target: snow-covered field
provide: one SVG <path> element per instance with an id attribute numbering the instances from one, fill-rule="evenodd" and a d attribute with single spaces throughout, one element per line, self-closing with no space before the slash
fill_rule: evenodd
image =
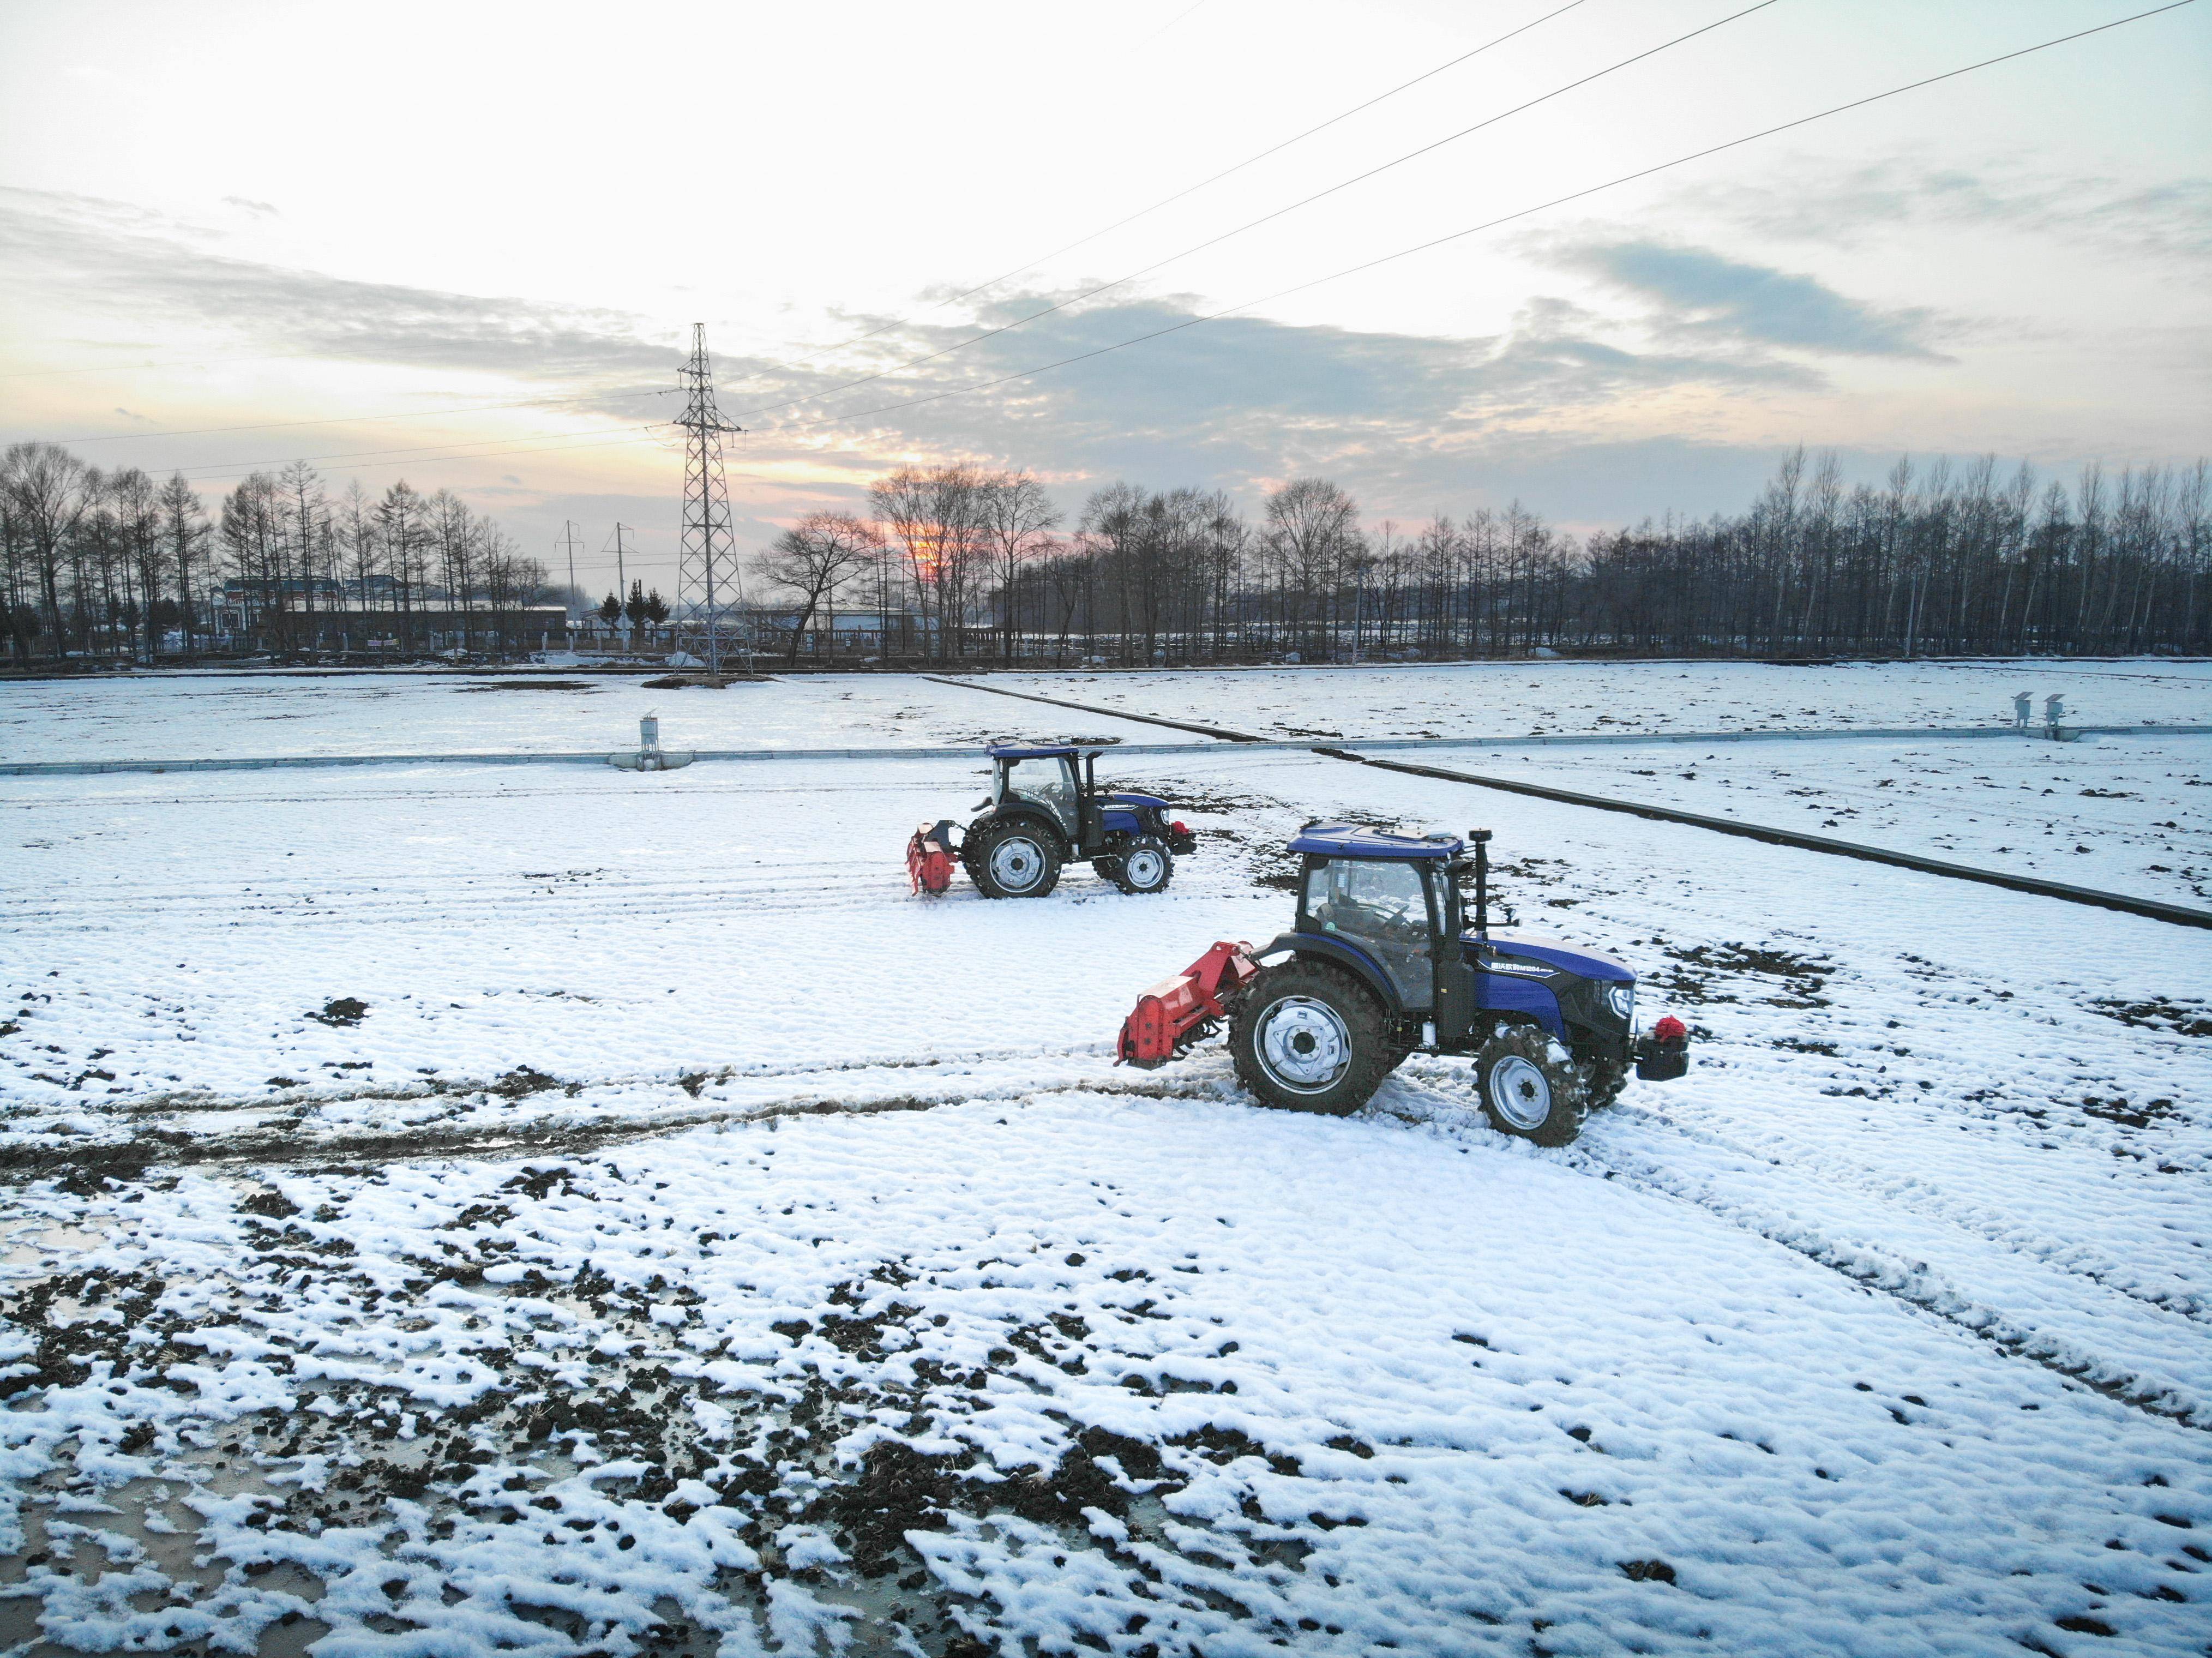
<path id="1" fill-rule="evenodd" d="M 1425 762 L 1860 841 L 1975 865 L 2201 908 L 2212 895 L 2212 737 L 2125 735 L 2060 744 L 2038 740 L 1802 742 L 1519 749 L 1446 745 L 1419 756 Z"/>
<path id="2" fill-rule="evenodd" d="M 0 762 L 298 756 L 602 752 L 635 748 L 641 715 L 657 713 L 668 750 L 744 750 L 977 744 L 1009 729 L 1039 730 L 1041 714 L 1000 697 L 901 675 L 823 676 L 705 688 L 648 689 L 648 676 L 567 676 L 550 671 L 532 675 L 388 673 L 284 674 L 211 673 L 0 683 Z M 1099 716 L 1073 716 L 1051 732 L 1157 741 L 1158 728 Z"/>
<path id="3" fill-rule="evenodd" d="M 1127 899 L 1081 871 L 1040 904 L 909 897 L 897 851 L 911 825 L 976 799 L 977 769 L 947 761 L 708 765 L 665 774 L 453 767 L 0 780 L 0 1159 L 10 1411 L 0 1418 L 0 1637 L 41 1650 L 1039 1653 L 2202 1652 L 2212 1589 L 2212 953 L 2203 934 L 2139 918 L 1291 753 L 1108 756 L 1101 771 L 1170 793 L 1206 839 L 1161 898 Z M 1219 937 L 1264 939 L 1288 920 L 1279 846 L 1300 821 L 1349 810 L 1412 826 L 1492 828 L 1521 924 L 1621 952 L 1698 1035 L 1690 1079 L 1631 1089 L 1565 1151 L 1536 1152 L 1484 1127 L 1457 1062 L 1413 1058 L 1349 1121 L 1265 1112 L 1237 1090 L 1218 1045 L 1159 1072 L 1115 1071 L 1109 1042 L 1134 993 Z M 1829 745 L 1734 745 L 1662 771 L 1703 810 L 1710 766 L 1768 807 L 1811 774 L 1849 838 L 1901 838 L 1922 814 L 1975 809 L 1996 744 L 1972 744 L 1972 773 L 1881 745 L 1873 804 Z M 1097 724 L 909 680 L 857 687 L 943 732 Z M 2128 743 L 2017 751 L 2149 811 L 2150 750 Z M 538 741 L 550 694 L 473 698 L 514 711 L 454 748 Z M 1325 674 L 1311 690 L 1315 726 L 1350 722 Z M 2069 828 L 2110 804 L 2060 790 Z"/>
<path id="4" fill-rule="evenodd" d="M 2144 659 L 2094 663 L 1858 664 L 1817 666 L 1692 662 L 1613 664 L 1567 661 L 1488 662 L 1449 665 L 994 675 L 991 683 L 1115 709 L 1206 721 L 1263 737 L 1389 739 L 1541 734 L 1795 730 L 1856 725 L 1883 728 L 2009 724 L 2016 692 L 2030 692 L 2039 724 L 2046 695 L 2063 695 L 2069 720 L 2089 725 L 2212 723 L 2212 662 Z"/>

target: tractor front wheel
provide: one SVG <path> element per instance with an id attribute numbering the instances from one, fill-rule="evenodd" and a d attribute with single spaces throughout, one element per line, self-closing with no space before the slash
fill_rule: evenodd
<path id="1" fill-rule="evenodd" d="M 1141 896 L 1158 893 L 1168 887 L 1173 873 L 1172 858 L 1164 844 L 1152 836 L 1143 836 L 1130 843 L 1120 854 L 1111 859 L 1107 877 L 1125 893 Z"/>
<path id="2" fill-rule="evenodd" d="M 1587 1098 L 1578 1071 L 1567 1050 L 1540 1026 L 1514 1025 L 1498 1032 L 1478 1052 L 1475 1067 L 1477 1086 L 1484 1110 L 1493 1127 L 1545 1146 L 1565 1145 L 1577 1138 L 1586 1113 Z"/>
<path id="3" fill-rule="evenodd" d="M 1263 970 L 1244 992 L 1231 1019 L 1231 1046 L 1235 1071 L 1241 1084 L 1267 1105 L 1345 1116 L 1365 1105 L 1392 1066 L 1382 1011 L 1367 988 L 1343 969 L 1327 963 L 1296 959 Z"/>
<path id="4" fill-rule="evenodd" d="M 988 898 L 1030 898 L 1048 896 L 1055 887 L 1061 865 L 1059 847 L 1042 832 L 1018 822 L 989 830 L 971 865 L 976 884 Z"/>

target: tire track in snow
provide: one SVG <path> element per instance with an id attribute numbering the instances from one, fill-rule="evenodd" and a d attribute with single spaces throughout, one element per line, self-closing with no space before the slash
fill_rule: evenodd
<path id="1" fill-rule="evenodd" d="M 1816 1172 L 1825 1180 L 1848 1183 L 1868 1199 L 1959 1230 L 2082 1279 L 2155 1312 L 2212 1327 L 2212 1314 L 2191 1294 L 2183 1304 L 2147 1295 L 2114 1278 L 2128 1268 L 2107 1257 L 2087 1265 L 2065 1258 L 2064 1252 L 2088 1253 L 2088 1245 L 2032 1235 L 1973 1199 L 1955 1195 L 1911 1175 L 1899 1175 L 1887 1183 L 1877 1171 L 1811 1148 L 1792 1147 L 1790 1158 L 1752 1146 L 1708 1128 L 1685 1123 L 1665 1113 L 1626 1104 L 1619 1109 L 1633 1114 L 1639 1127 L 1668 1133 L 1784 1171 Z"/>
<path id="2" fill-rule="evenodd" d="M 723 1067 L 696 1072 L 640 1072 L 582 1078 L 552 1078 L 553 1085 L 562 1087 L 683 1086 L 687 1077 L 701 1078 L 705 1084 L 835 1074 L 839 1072 L 922 1069 L 949 1065 L 1001 1062 L 1109 1054 L 1113 1044 L 1099 1042 L 1079 1045 L 966 1051 L 952 1054 L 851 1059 L 818 1063 Z M 397 1087 L 368 1085 L 323 1091 L 296 1090 L 256 1096 L 205 1096 L 175 1091 L 103 1105 L 102 1108 L 123 1115 L 184 1114 L 344 1103 L 363 1100 L 403 1101 L 499 1092 L 507 1078 L 443 1078 Z"/>
<path id="3" fill-rule="evenodd" d="M 1697 1207 L 1741 1230 L 1751 1231 L 1861 1285 L 1907 1304 L 2013 1357 L 2021 1358 L 2149 1416 L 2212 1433 L 2212 1403 L 2182 1382 L 2154 1376 L 2092 1350 L 2077 1340 L 2028 1325 L 2015 1315 L 1955 1289 L 1930 1262 L 1911 1262 L 1875 1246 L 1839 1242 L 1814 1225 L 1799 1221 L 1778 1196 L 1769 1209 L 1732 1199 L 1648 1154 L 1638 1159 L 1620 1146 L 1601 1150 L 1587 1134 L 1571 1147 L 1543 1151 L 1514 1144 L 1524 1151 L 1664 1200 Z M 1495 1143 L 1501 1138 L 1482 1121 L 1471 1094 L 1455 1097 L 1433 1079 L 1400 1072 L 1419 1097 L 1414 1110 L 1382 1098 L 1368 1110 L 1455 1139 Z M 2126 1315 L 2140 1323 L 2142 1313 L 2179 1319 L 2172 1311 L 2130 1300 Z M 2103 1295 L 2117 1295 L 2110 1287 L 2075 1276 Z M 2200 1340 L 2192 1324 L 2187 1339 Z"/>
<path id="4" fill-rule="evenodd" d="M 1043 1088 L 1023 1083 L 992 1087 L 969 1086 L 854 1100 L 805 1093 L 739 1107 L 707 1107 L 627 1115 L 617 1120 L 580 1121 L 571 1115 L 457 1129 L 419 1123 L 369 1133 L 321 1134 L 303 1139 L 291 1127 L 212 1136 L 143 1135 L 123 1140 L 12 1146 L 0 1152 L 0 1182 L 33 1181 L 56 1175 L 137 1175 L 149 1168 L 176 1165 L 328 1166 L 368 1162 L 381 1165 L 461 1157 L 502 1157 L 538 1153 L 568 1155 L 719 1124 L 764 1121 L 807 1115 L 870 1115 L 978 1102 L 1008 1102 L 1075 1093 L 1167 1100 L 1220 1097 L 1220 1081 L 1190 1076 L 1182 1083 L 1110 1078 Z"/>
<path id="5" fill-rule="evenodd" d="M 1933 1315 L 2011 1357 L 2022 1358 L 2132 1408 L 2201 1431 L 2212 1432 L 2212 1406 L 2179 1382 L 2155 1378 L 1955 1290 L 1929 1262 L 1908 1262 L 1875 1246 L 1840 1242 L 1782 1211 L 1763 1214 L 1649 1157 L 1631 1163 L 1607 1158 L 1583 1142 L 1560 1154 L 1566 1164 L 1619 1179 L 1631 1188 L 1697 1206 L 1857 1283 Z"/>

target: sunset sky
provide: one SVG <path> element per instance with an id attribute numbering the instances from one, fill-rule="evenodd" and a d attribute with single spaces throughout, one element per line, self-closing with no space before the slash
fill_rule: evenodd
<path id="1" fill-rule="evenodd" d="M 706 322 L 725 410 L 750 429 L 729 453 L 741 546 L 817 505 L 848 503 L 890 464 L 957 458 L 1035 471 L 1068 507 L 1112 479 L 1226 489 L 1251 507 L 1274 481 L 1318 471 L 1351 488 L 1374 523 L 1522 501 L 1576 528 L 1741 506 L 1788 446 L 1834 447 L 1863 477 L 1904 452 L 2025 458 L 2046 469 L 2191 459 L 2212 448 L 2212 10 L 2200 3 L 1584 197 L 1334 282 L 1316 278 L 1832 106 L 2146 9 L 2148 0 L 1129 0 L 1122 5 L 507 6 L 15 3 L 0 12 L 0 440 L 58 439 L 95 463 L 185 471 L 211 498 L 250 470 L 313 459 L 332 484 L 452 486 L 546 558 L 565 519 L 582 524 L 584 584 L 608 585 L 615 521 L 635 527 L 638 572 L 672 592 L 681 462 L 665 425 L 690 323 Z M 1183 251 L 1656 46 L 1657 53 L 1184 258 Z M 1498 37 L 1526 32 L 1130 223 L 1107 226 Z M 1240 305 L 1249 309 L 1048 373 L 902 410 L 885 406 L 968 388 Z M 1135 279 L 921 365 L 903 365 L 1133 272 Z"/>

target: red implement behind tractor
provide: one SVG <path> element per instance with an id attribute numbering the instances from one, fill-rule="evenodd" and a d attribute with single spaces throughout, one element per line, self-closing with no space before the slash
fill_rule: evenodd
<path id="1" fill-rule="evenodd" d="M 949 889 L 957 859 L 951 847 L 954 826 L 948 821 L 919 826 L 908 841 L 906 858 L 913 892 L 941 895 Z"/>
<path id="2" fill-rule="evenodd" d="M 1237 998 L 1260 970 L 1249 957 L 1249 944 L 1217 942 L 1184 972 L 1144 991 L 1120 1033 L 1117 1060 L 1145 1068 L 1154 1068 L 1180 1055 L 1189 1045 L 1211 1035 L 1231 1017 Z"/>

